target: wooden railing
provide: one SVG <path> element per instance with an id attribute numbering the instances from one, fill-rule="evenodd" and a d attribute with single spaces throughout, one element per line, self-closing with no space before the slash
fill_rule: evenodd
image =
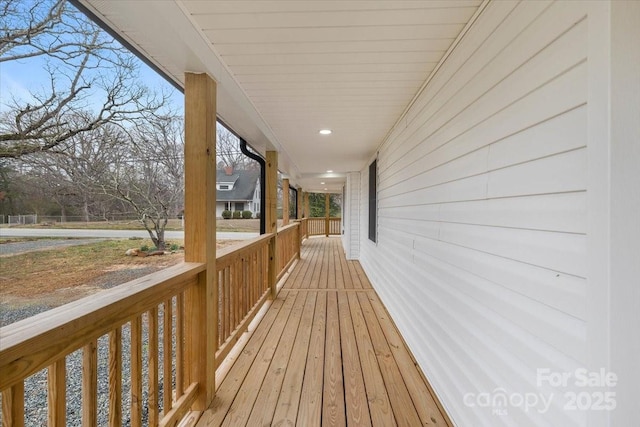
<path id="1" fill-rule="evenodd" d="M 294 261 L 300 257 L 300 246 L 299 225 L 296 221 L 278 230 L 277 250 L 278 252 L 278 270 L 277 279 L 279 280 L 285 273 Z"/>
<path id="2" fill-rule="evenodd" d="M 341 218 L 337 217 L 332 217 L 327 219 L 326 217 L 312 217 L 307 220 L 308 234 L 309 236 L 324 235 L 326 236 L 331 235 L 341 235 Z M 328 227 L 328 233 L 326 232 Z"/>
<path id="3" fill-rule="evenodd" d="M 337 217 L 335 218 L 330 218 L 329 221 L 329 231 L 328 235 L 340 235 L 342 234 L 341 229 L 341 218 Z"/>
<path id="4" fill-rule="evenodd" d="M 107 346 L 108 380 L 108 425 L 115 426 L 121 425 L 123 400 L 131 402 L 130 409 L 131 425 L 141 425 L 143 394 L 143 353 L 146 357 L 148 365 L 147 373 L 148 417 L 150 425 L 175 425 L 187 411 L 196 397 L 198 384 L 190 379 L 188 365 L 190 352 L 183 338 L 188 332 L 189 292 L 203 283 L 198 276 L 205 274 L 204 264 L 183 263 L 112 289 L 57 308 L 0 329 L 0 388 L 2 392 L 3 426 L 24 426 L 24 380 L 44 368 L 48 368 L 48 411 L 49 425 L 66 425 L 66 356 L 82 348 L 82 413 L 83 425 L 97 425 L 98 339 L 107 336 L 100 343 Z M 122 383 L 123 335 L 129 335 L 126 345 L 130 350 L 125 356 L 130 366 L 130 395 L 128 400 L 121 395 Z M 162 404 L 158 400 L 158 386 L 161 382 L 164 391 Z M 160 345 L 162 349 L 162 358 L 158 358 Z M 162 418 L 159 410 L 162 405 Z"/>
<path id="5" fill-rule="evenodd" d="M 216 354 L 216 367 L 223 360 L 259 310 L 268 297 L 270 288 L 268 273 L 269 263 L 269 243 L 273 238 L 273 234 L 268 234 L 234 247 L 221 251 L 217 258 L 216 265 L 218 281 L 219 320 L 218 325 L 218 350 Z"/>
<path id="6" fill-rule="evenodd" d="M 307 218 L 303 218 L 301 219 L 294 220 L 300 224 L 299 226 L 300 242 L 302 243 L 303 240 L 309 237 L 308 230 L 308 219 Z"/>
<path id="7" fill-rule="evenodd" d="M 203 310 L 202 294 L 207 272 L 203 263 L 183 263 L 7 326 L 0 329 L 0 389 L 2 393 L 2 419 L 4 427 L 25 425 L 25 380 L 44 369 L 48 369 L 48 422 L 50 426 L 66 425 L 66 396 L 68 389 L 67 359 L 80 348 L 82 353 L 82 424 L 96 426 L 99 418 L 111 426 L 120 426 L 126 414 L 130 417 L 132 426 L 141 426 L 144 411 L 149 426 L 172 426 L 177 424 L 208 385 L 199 383 L 198 369 L 192 369 L 198 362 L 204 328 L 191 315 Z M 272 234 L 268 234 L 220 252 L 216 259 L 218 303 L 217 320 L 218 324 L 215 363 L 217 367 L 271 295 L 275 295 L 275 277 L 281 277 L 299 256 L 300 224 L 296 222 Z M 100 384 L 108 384 L 108 392 L 98 389 L 98 372 L 106 376 Z M 130 376 L 130 385 L 123 396 L 123 375 Z M 130 367 L 129 373 L 123 369 L 123 361 Z"/>

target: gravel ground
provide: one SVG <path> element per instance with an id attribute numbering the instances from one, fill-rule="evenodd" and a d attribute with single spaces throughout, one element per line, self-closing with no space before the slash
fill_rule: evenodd
<path id="1" fill-rule="evenodd" d="M 25 426 L 47 426 L 47 371 L 43 370 L 25 380 Z M 82 349 L 72 353 L 66 357 L 67 385 L 67 426 L 82 426 Z M 108 359 L 109 351 L 108 336 L 104 335 L 98 341 L 98 426 L 108 426 L 108 410 L 109 406 Z M 122 426 L 130 426 L 130 365 L 130 331 L 129 324 L 125 324 L 122 328 Z M 143 425 L 147 425 L 148 389 L 148 327 L 145 315 L 143 321 L 143 405 Z M 165 350 L 163 340 L 163 311 L 160 307 L 158 320 L 159 328 L 159 395 L 158 400 L 161 411 L 163 395 L 163 364 Z M 173 341 L 167 349 L 172 354 L 171 359 L 175 362 L 175 333 Z M 41 307 L 29 307 L 35 311 L 27 315 L 34 315 L 38 310 L 42 311 Z M 172 383 L 175 384 L 175 370 L 173 368 Z"/>
<path id="2" fill-rule="evenodd" d="M 55 239 L 48 240 L 46 239 L 40 239 L 38 240 L 0 244 L 0 256 L 13 255 L 21 253 L 44 250 L 60 247 L 64 247 L 82 245 L 94 243 L 105 239 L 67 239 L 69 240 Z"/>
<path id="3" fill-rule="evenodd" d="M 46 301 L 39 299 L 30 304 L 21 304 L 17 306 L 0 301 L 0 328 L 16 322 L 33 316 L 61 305 L 56 300 L 50 299 Z M 157 271 L 164 267 L 152 266 L 147 266 L 140 268 L 133 268 L 111 271 L 95 279 L 91 285 L 104 289 L 108 289 Z M 9 244 L 0 245 L 4 246 Z"/>
<path id="4" fill-rule="evenodd" d="M 25 380 L 25 426 L 47 426 L 47 373 L 46 369 L 33 375 Z M 82 350 L 77 350 L 66 357 L 67 373 L 67 426 L 82 426 L 81 388 L 82 380 Z M 103 336 L 98 341 L 98 426 L 108 426 L 108 336 Z M 129 324 L 122 326 L 122 420 L 125 427 L 130 425 L 130 339 Z M 0 303 L 0 326 L 5 326 L 56 307 L 58 304 L 39 301 L 35 303 L 17 307 L 7 304 Z M 156 271 L 162 267 L 144 267 L 143 268 L 116 270 L 97 278 L 93 285 L 107 289 Z M 143 331 L 143 407 L 146 412 L 148 402 L 148 367 L 147 344 L 148 331 L 145 319 Z M 163 361 L 164 345 L 162 341 L 163 333 L 163 311 L 161 306 L 159 313 L 159 386 L 159 402 L 162 402 Z M 172 359 L 175 359 L 175 341 L 171 346 Z M 143 412 L 143 425 L 146 425 L 148 413 Z M 19 243 L 24 244 L 42 243 L 43 241 Z M 171 381 L 175 382 L 175 371 Z M 95 242 L 94 238 L 86 243 Z M 2 411 L 0 407 L 0 420 Z M 2 244 L 6 246 L 14 244 Z"/>

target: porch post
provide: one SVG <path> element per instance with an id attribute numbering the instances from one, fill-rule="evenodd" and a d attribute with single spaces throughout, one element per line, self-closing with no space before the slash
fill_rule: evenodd
<path id="1" fill-rule="evenodd" d="M 277 181 L 278 153 L 275 151 L 266 151 L 266 167 L 265 200 L 266 198 L 265 215 L 266 233 L 277 233 Z M 276 286 L 277 280 L 277 239 L 275 235 L 270 241 L 269 246 L 268 281 L 271 291 L 271 297 L 275 299 L 277 292 Z"/>
<path id="2" fill-rule="evenodd" d="M 297 212 L 297 219 L 302 219 L 303 217 L 303 207 L 304 193 L 301 187 L 299 187 L 298 190 L 296 202 Z"/>
<path id="3" fill-rule="evenodd" d="M 288 178 L 284 178 L 282 181 L 283 193 L 283 226 L 289 225 L 289 216 L 290 194 L 290 187 Z"/>
<path id="4" fill-rule="evenodd" d="M 206 74 L 185 73 L 185 148 L 184 159 L 185 181 L 185 262 L 206 263 L 206 271 L 199 275 L 199 281 L 186 292 L 186 308 L 187 318 L 186 333 L 188 376 L 189 382 L 198 382 L 200 391 L 191 409 L 201 411 L 206 409 L 212 401 L 215 393 L 215 354 L 217 346 L 217 328 L 218 296 L 216 278 L 216 98 L 216 82 Z"/>
<path id="5" fill-rule="evenodd" d="M 306 191 L 304 201 L 304 206 L 305 218 L 309 218 L 310 216 L 309 196 L 309 195 L 308 191 L 307 193 Z"/>
<path id="6" fill-rule="evenodd" d="M 325 216 L 326 214 L 325 221 L 325 233 L 327 238 L 329 236 L 329 232 L 330 220 L 329 221 L 330 215 L 330 195 L 329 193 L 325 193 Z"/>

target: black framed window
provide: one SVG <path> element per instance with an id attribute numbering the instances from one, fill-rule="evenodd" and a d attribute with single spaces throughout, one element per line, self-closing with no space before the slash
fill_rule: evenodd
<path id="1" fill-rule="evenodd" d="M 371 241 L 377 242 L 377 232 L 376 234 L 377 226 L 377 159 L 370 164 L 369 169 L 369 234 L 368 236 Z"/>

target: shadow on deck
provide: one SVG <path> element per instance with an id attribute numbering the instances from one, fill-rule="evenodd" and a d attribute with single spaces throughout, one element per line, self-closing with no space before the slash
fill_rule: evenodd
<path id="1" fill-rule="evenodd" d="M 447 419 L 432 396 L 428 385 L 392 321 L 358 262 L 346 260 L 339 238 L 312 238 L 305 241 L 301 259 L 291 271 L 277 297 L 270 306 L 218 388 L 212 406 L 201 415 L 198 426 L 330 425 L 387 426 L 447 425 Z"/>

